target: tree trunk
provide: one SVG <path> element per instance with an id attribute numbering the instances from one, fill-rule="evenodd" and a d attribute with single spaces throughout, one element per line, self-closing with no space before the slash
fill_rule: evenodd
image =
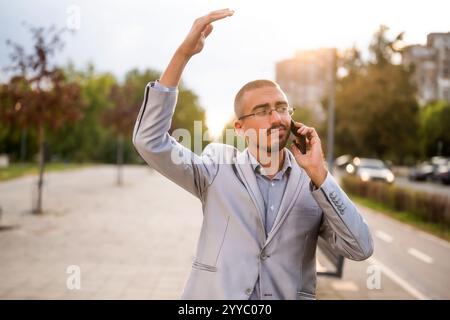
<path id="1" fill-rule="evenodd" d="M 25 163 L 26 159 L 27 140 L 27 129 L 22 128 L 24 129 L 21 130 L 21 134 L 20 153 L 20 161 L 23 165 Z"/>
<path id="2" fill-rule="evenodd" d="M 37 198 L 36 205 L 33 210 L 34 215 L 35 214 L 41 214 L 42 212 L 42 193 L 43 179 L 45 164 L 45 137 L 44 126 L 40 125 L 38 129 L 39 156 L 39 174 L 37 188 Z"/>
<path id="3" fill-rule="evenodd" d="M 122 172 L 122 168 L 124 157 L 124 142 L 123 135 L 119 134 L 117 142 L 117 155 L 116 153 L 117 167 L 118 171 L 117 172 L 117 183 L 120 187 L 121 186 L 123 182 Z"/>

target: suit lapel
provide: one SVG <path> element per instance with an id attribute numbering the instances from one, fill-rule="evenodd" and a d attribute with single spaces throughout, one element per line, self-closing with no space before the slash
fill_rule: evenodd
<path id="1" fill-rule="evenodd" d="M 288 215 L 304 184 L 302 183 L 304 172 L 298 165 L 294 157 L 288 149 L 286 149 L 286 155 L 290 157 L 292 168 L 288 180 L 285 191 L 282 198 L 279 210 L 276 217 L 274 224 L 271 231 L 269 233 L 265 246 L 271 241 L 276 233 L 277 232 Z"/>
<path id="2" fill-rule="evenodd" d="M 257 209 L 258 213 L 258 218 L 260 222 L 261 230 L 264 235 L 264 239 L 266 239 L 265 227 L 264 226 L 265 215 L 264 210 L 264 201 L 261 194 L 257 183 L 255 174 L 251 165 L 248 155 L 247 156 L 248 149 L 245 149 L 243 152 L 239 153 L 236 158 L 236 164 L 237 170 L 249 194 Z"/>

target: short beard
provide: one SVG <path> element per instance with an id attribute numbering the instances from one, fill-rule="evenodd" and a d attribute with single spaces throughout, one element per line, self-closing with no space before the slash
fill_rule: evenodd
<path id="1" fill-rule="evenodd" d="M 267 153 L 270 154 L 273 152 L 279 152 L 284 149 L 286 145 L 288 140 L 289 134 L 286 134 L 283 140 L 279 140 L 279 141 L 269 146 L 267 144 L 265 148 Z M 271 130 L 275 130 L 280 128 L 280 127 L 286 130 L 286 126 L 282 125 L 279 127 L 269 129 Z M 258 150 L 259 150 L 261 146 L 260 145 L 258 142 L 257 145 Z M 277 134 L 278 134 L 278 132 L 274 132 Z M 267 141 L 269 140 L 267 137 Z"/>

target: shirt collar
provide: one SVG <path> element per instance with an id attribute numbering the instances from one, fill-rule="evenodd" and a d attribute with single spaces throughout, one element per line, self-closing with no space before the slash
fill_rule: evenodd
<path id="1" fill-rule="evenodd" d="M 285 173 L 290 171 L 292 168 L 292 166 L 290 158 L 287 152 L 283 148 L 284 156 L 284 161 L 283 165 L 281 169 L 273 178 L 274 179 L 281 178 Z M 251 153 L 252 152 L 248 151 L 249 159 L 254 172 L 256 173 L 264 176 L 264 169 L 261 165 Z"/>

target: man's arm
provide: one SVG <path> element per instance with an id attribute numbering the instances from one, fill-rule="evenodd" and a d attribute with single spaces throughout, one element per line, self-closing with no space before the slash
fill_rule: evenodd
<path id="1" fill-rule="evenodd" d="M 323 217 L 319 235 L 323 238 L 330 244 L 332 248 L 345 257 L 354 260 L 364 260 L 370 257 L 373 252 L 373 242 L 370 231 L 367 225 L 356 207 L 337 183 L 329 172 L 324 181 L 320 187 L 316 189 L 312 184 L 311 187 L 313 196 L 323 211 Z"/>
<path id="2" fill-rule="evenodd" d="M 168 132 L 176 104 L 178 93 L 177 87 L 184 69 L 190 58 L 202 50 L 205 38 L 212 32 L 212 22 L 230 16 L 234 12 L 227 10 L 219 10 L 197 19 L 187 37 L 176 51 L 159 82 L 152 82 L 147 85 L 145 92 L 144 101 L 135 124 L 133 135 L 133 143 L 137 151 L 150 166 L 174 182 L 201 199 L 207 187 L 212 181 L 217 171 L 217 165 L 206 151 L 201 157 L 197 155 L 177 142 Z"/>
<path id="3" fill-rule="evenodd" d="M 373 241 L 368 227 L 357 209 L 324 166 L 322 147 L 320 139 L 315 129 L 301 124 L 297 132 L 306 136 L 307 142 L 307 150 L 306 154 L 302 154 L 296 146 L 292 143 L 292 151 L 298 163 L 305 171 L 311 179 L 311 192 L 316 201 L 323 211 L 323 219 L 320 230 L 320 234 L 332 247 L 335 250 L 347 258 L 355 260 L 364 260 L 371 256 L 373 251 Z"/>

